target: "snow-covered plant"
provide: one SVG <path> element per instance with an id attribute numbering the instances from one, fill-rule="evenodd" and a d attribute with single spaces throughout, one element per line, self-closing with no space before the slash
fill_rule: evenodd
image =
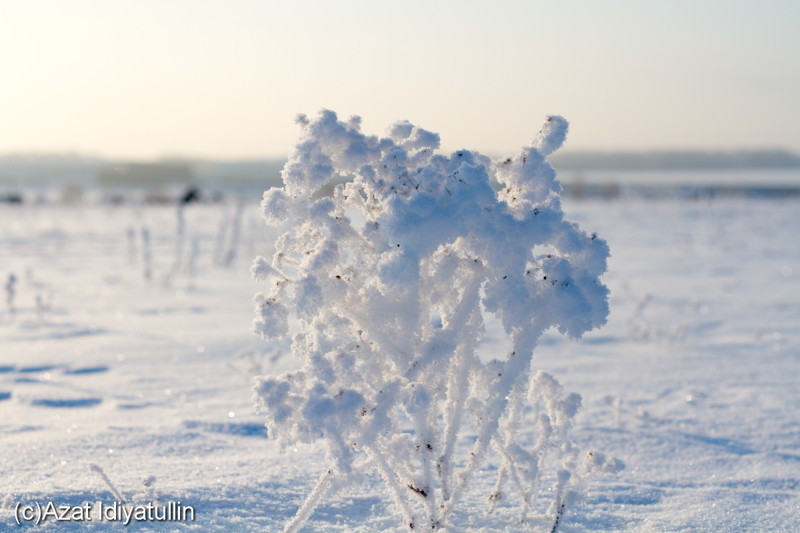
<path id="1" fill-rule="evenodd" d="M 136 248 L 136 238 L 135 229 L 132 227 L 128 227 L 126 230 L 126 235 L 128 255 L 128 261 L 131 266 L 136 265 L 136 257 L 137 253 Z"/>
<path id="2" fill-rule="evenodd" d="M 192 238 L 190 246 L 188 262 L 186 266 L 186 274 L 188 278 L 188 286 L 193 289 L 194 285 L 194 281 L 197 273 L 197 263 L 200 253 L 200 238 L 196 236 Z"/>
<path id="3" fill-rule="evenodd" d="M 12 273 L 10 273 L 5 284 L 6 300 L 7 308 L 10 315 L 13 315 L 15 312 L 14 300 L 16 295 L 16 284 L 17 280 L 15 275 Z"/>
<path id="4" fill-rule="evenodd" d="M 177 276 L 180 271 L 182 265 L 185 236 L 186 236 L 184 206 L 184 202 L 178 202 L 176 206 L 176 225 L 174 245 L 175 246 L 173 263 L 169 272 L 165 278 L 164 285 L 169 286 Z"/>
<path id="5" fill-rule="evenodd" d="M 43 292 L 37 292 L 35 296 L 35 306 L 38 320 L 41 322 L 44 318 L 45 313 L 51 309 L 51 305 L 48 300 L 45 296 Z"/>
<path id="6" fill-rule="evenodd" d="M 268 340 L 292 335 L 292 351 L 304 364 L 299 370 L 277 377 L 259 377 L 254 388 L 256 401 L 266 414 L 269 433 L 285 446 L 323 440 L 329 465 L 286 531 L 298 530 L 328 490 L 355 472 L 374 471 L 381 475 L 396 508 L 407 528 L 445 528 L 490 456 L 501 463 L 495 487 L 487 487 L 486 496 L 497 500 L 508 483 L 521 495 L 524 509 L 531 504 L 543 457 L 555 448 L 565 461 L 556 476 L 555 497 L 549 516 L 559 519 L 577 471 L 575 449 L 565 435 L 580 402 L 577 396 L 562 397 L 557 382 L 539 373 L 532 379 L 531 362 L 538 339 L 549 327 L 575 338 L 605 322 L 608 312 L 606 287 L 599 281 L 609 252 L 605 242 L 563 218 L 555 171 L 545 159 L 565 141 L 568 124 L 561 116 L 549 116 L 535 140 L 514 156 L 498 162 L 466 149 L 438 156 L 439 136 L 406 122 L 395 123 L 385 138 L 361 134 L 359 117 L 342 122 L 329 110 L 313 120 L 301 115 L 302 137 L 282 172 L 284 186 L 265 191 L 261 212 L 267 224 L 284 227 L 270 260 L 257 256 L 251 272 L 270 287 L 256 298 L 255 330 Z M 480 354 L 475 347 L 484 336 L 486 318 L 500 322 L 510 345 L 507 353 Z M 531 402 L 547 406 L 538 420 L 538 437 L 530 437 Z M 319 192 L 335 183 L 331 197 Z"/>
<path id="7" fill-rule="evenodd" d="M 141 476 L 140 480 L 142 485 L 140 494 L 137 495 L 137 500 L 146 503 L 152 503 L 155 505 L 160 505 L 158 494 L 155 488 L 156 476 Z"/>
<path id="8" fill-rule="evenodd" d="M 243 212 L 245 203 L 242 196 L 236 202 L 231 222 L 230 233 L 225 240 L 225 235 L 223 232 L 223 241 L 224 247 L 221 247 L 221 252 L 219 256 L 219 262 L 221 266 L 228 268 L 232 266 L 236 258 L 240 238 Z"/>
<path id="9" fill-rule="evenodd" d="M 111 493 L 119 504 L 127 506 L 130 504 L 143 504 L 152 503 L 159 506 L 159 499 L 158 494 L 155 488 L 156 476 L 141 476 L 140 481 L 141 485 L 140 492 L 135 495 L 131 500 L 128 500 L 110 479 L 102 467 L 96 464 L 89 464 L 90 471 L 97 473 L 109 489 Z"/>
<path id="10" fill-rule="evenodd" d="M 119 491 L 106 474 L 102 467 L 98 465 L 94 464 L 90 464 L 90 471 L 97 473 L 106 484 L 113 495 L 120 504 L 127 504 L 126 500 Z"/>
<path id="11" fill-rule="evenodd" d="M 143 276 L 146 281 L 151 281 L 152 277 L 152 254 L 151 247 L 150 232 L 147 227 L 142 227 L 141 231 L 142 251 L 142 260 Z"/>

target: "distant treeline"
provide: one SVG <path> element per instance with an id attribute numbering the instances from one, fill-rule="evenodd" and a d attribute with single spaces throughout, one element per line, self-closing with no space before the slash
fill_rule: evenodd
<path id="1" fill-rule="evenodd" d="M 202 185 L 236 184 L 271 185 L 279 182 L 281 169 L 285 160 L 275 158 L 218 161 L 195 159 L 165 159 L 148 162 L 129 162 L 75 155 L 45 154 L 26 154 L 22 155 L 0 155 L 0 184 L 37 185 L 72 183 L 85 186 L 98 183 L 106 185 L 138 183 L 143 185 L 161 182 L 190 182 Z M 762 168 L 785 169 L 800 168 L 800 155 L 784 150 L 698 151 L 678 151 L 624 152 L 568 151 L 554 155 L 551 161 L 559 171 L 624 170 L 693 170 Z"/>
<path id="2" fill-rule="evenodd" d="M 615 152 L 578 151 L 558 153 L 551 157 L 552 162 L 558 169 L 567 170 L 691 170 L 753 168 L 800 168 L 800 155 L 783 150 L 708 151 L 688 151 Z"/>

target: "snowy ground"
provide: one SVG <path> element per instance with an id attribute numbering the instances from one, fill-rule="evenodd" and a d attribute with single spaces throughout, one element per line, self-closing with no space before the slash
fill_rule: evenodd
<path id="1" fill-rule="evenodd" d="M 126 501 L 177 501 L 196 510 L 194 522 L 113 524 L 93 522 L 22 524 L 35 530 L 228 531 L 280 531 L 324 469 L 320 449 L 310 446 L 282 453 L 265 434 L 262 417 L 253 412 L 249 382 L 255 374 L 283 372 L 297 363 L 278 346 L 270 346 L 249 333 L 253 295 L 260 287 L 247 273 L 252 256 L 269 252 L 270 232 L 255 218 L 255 203 L 244 209 L 238 241 L 234 235 L 234 206 L 188 206 L 185 212 L 184 253 L 173 276 L 177 220 L 175 208 L 0 206 L 0 280 L 4 287 L 9 273 L 16 274 L 13 315 L 0 303 L 0 530 L 14 530 L 17 504 L 75 505 L 118 500 L 96 464 Z M 597 479 L 587 488 L 585 503 L 567 510 L 558 531 L 800 531 L 800 203 L 796 200 L 564 201 L 567 216 L 608 240 L 613 256 L 605 279 L 612 291 L 609 325 L 576 342 L 547 334 L 533 360 L 585 400 L 572 436 L 581 444 L 620 458 L 629 466 L 617 476 Z M 324 501 L 303 531 L 381 531 L 398 527 L 379 481 L 366 477 L 361 486 Z M 454 525 L 467 530 L 495 531 L 515 511 L 503 507 L 486 517 L 483 494 L 476 494 Z M 143 277 L 141 228 L 148 228 L 152 242 L 152 280 Z M 552 523 L 536 522 L 508 530 L 550 531 Z M 214 262 L 232 249 L 237 254 L 228 268 Z M 497 332 L 491 329 L 484 350 L 494 349 Z"/>

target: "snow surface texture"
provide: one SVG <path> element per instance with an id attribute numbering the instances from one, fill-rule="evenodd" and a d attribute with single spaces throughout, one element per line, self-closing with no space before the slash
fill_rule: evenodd
<path id="1" fill-rule="evenodd" d="M 465 150 L 438 156 L 439 136 L 405 122 L 395 123 L 386 139 L 363 135 L 358 117 L 342 123 L 332 111 L 323 111 L 317 119 L 299 118 L 304 132 L 282 173 L 284 186 L 266 191 L 261 206 L 266 223 L 286 229 L 277 239 L 271 262 L 259 256 L 252 267 L 255 278 L 267 281 L 272 289 L 256 297 L 255 330 L 269 340 L 288 335 L 290 312 L 297 318 L 291 351 L 304 362 L 300 371 L 258 379 L 255 400 L 266 413 L 268 432 L 286 446 L 325 440 L 328 467 L 286 531 L 298 531 L 333 486 L 356 482 L 353 473 L 378 472 L 402 524 L 411 530 L 460 527 L 461 501 L 491 453 L 502 459 L 495 484 L 484 491 L 490 512 L 499 500 L 517 502 L 522 512 L 509 527 L 527 523 L 530 513 L 546 514 L 556 531 L 563 510 L 575 500 L 576 486 L 595 473 L 620 471 L 622 463 L 591 451 L 581 453 L 566 435 L 581 404 L 578 394 L 564 395 L 559 383 L 546 373 L 531 374 L 532 352 L 542 334 L 551 327 L 575 338 L 607 321 L 607 290 L 598 277 L 605 272 L 608 248 L 604 240 L 585 233 L 563 217 L 555 171 L 544 158 L 563 144 L 569 127 L 563 117 L 549 116 L 534 142 L 514 157 L 494 163 L 484 156 Z M 512 348 L 485 361 L 475 351 L 484 336 L 486 315 L 501 322 Z M 540 484 L 548 455 L 558 455 L 555 480 L 545 490 Z M 343 174 L 354 178 L 334 187 L 332 196 L 317 197 L 318 191 Z M 520 427 L 536 426 L 534 442 L 522 445 Z M 456 447 L 467 435 L 478 435 L 462 457 L 456 454 Z M 538 496 L 549 490 L 549 501 L 539 510 Z M 493 190 L 490 171 L 501 189 Z"/>
<path id="2" fill-rule="evenodd" d="M 264 229 L 254 200 L 243 207 L 238 240 L 233 238 L 239 205 L 189 205 L 184 210 L 184 265 L 173 278 L 179 223 L 175 206 L 108 206 L 0 205 L 0 279 L 4 286 L 13 273 L 13 314 L 0 304 L 0 531 L 275 532 L 292 518 L 326 468 L 322 441 L 281 452 L 278 443 L 264 433 L 264 416 L 253 413 L 250 387 L 252 376 L 297 371 L 301 362 L 289 354 L 286 341 L 267 343 L 249 333 L 252 294 L 259 288 L 249 275 L 249 258 L 268 250 L 278 234 Z M 580 391 L 583 402 L 568 436 L 582 448 L 595 447 L 623 460 L 628 467 L 616 476 L 595 478 L 586 488 L 584 502 L 566 509 L 558 527 L 562 532 L 797 532 L 800 521 L 800 243 L 800 203 L 796 200 L 649 200 L 624 196 L 613 201 L 563 199 L 569 217 L 604 237 L 613 251 L 604 280 L 611 290 L 609 323 L 575 342 L 553 331 L 542 335 L 536 353 L 536 368 L 557 377 L 566 391 Z M 194 523 L 46 523 L 39 527 L 16 527 L 12 510 L 17 503 L 79 504 L 118 499 L 93 465 L 100 468 L 126 502 L 180 501 L 197 509 Z M 393 531 L 400 529 L 381 478 L 365 474 L 361 484 L 322 499 L 302 532 Z M 486 487 L 493 487 L 502 462 L 490 456 L 462 501 L 464 530 L 494 532 L 520 515 L 515 500 L 498 501 L 492 514 L 487 514 Z M 489 320 L 477 355 L 485 361 L 510 349 L 501 323 Z M 142 228 L 148 228 L 150 281 L 143 274 Z M 524 447 L 535 446 L 535 426 L 520 429 Z M 478 434 L 474 433 L 455 450 L 463 456 Z M 541 521 L 528 530 L 549 532 L 553 522 Z M 237 248 L 231 268 L 223 267 L 235 240 Z"/>

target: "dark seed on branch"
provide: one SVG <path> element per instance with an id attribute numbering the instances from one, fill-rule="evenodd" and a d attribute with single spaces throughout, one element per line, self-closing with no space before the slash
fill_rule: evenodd
<path id="1" fill-rule="evenodd" d="M 408 484 L 407 487 L 418 494 L 422 495 L 423 497 L 427 498 L 427 493 L 428 492 L 423 489 L 418 488 L 411 484 Z"/>

